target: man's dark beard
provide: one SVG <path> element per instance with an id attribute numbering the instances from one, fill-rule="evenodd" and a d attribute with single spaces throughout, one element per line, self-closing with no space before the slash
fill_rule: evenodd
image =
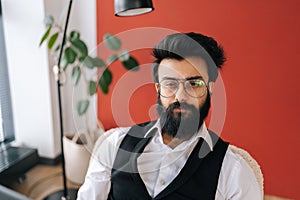
<path id="1" fill-rule="evenodd" d="M 181 139 L 188 139 L 195 134 L 199 130 L 208 114 L 211 105 L 210 100 L 210 94 L 208 94 L 206 100 L 201 108 L 197 108 L 194 106 L 183 102 L 183 103 L 176 102 L 168 106 L 168 108 L 164 109 L 161 102 L 160 95 L 158 97 L 158 102 L 157 111 L 160 118 L 160 124 L 162 128 L 162 133 Z M 186 113 L 179 113 L 174 115 L 174 108 L 180 108 L 191 111 L 188 117 L 184 116 Z"/>

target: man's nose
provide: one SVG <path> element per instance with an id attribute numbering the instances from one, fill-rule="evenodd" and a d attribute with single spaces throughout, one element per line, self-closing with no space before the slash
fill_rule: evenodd
<path id="1" fill-rule="evenodd" d="M 187 98 L 187 94 L 184 88 L 184 86 L 182 83 L 178 85 L 178 89 L 175 94 L 175 98 L 180 102 L 186 101 L 188 97 Z"/>

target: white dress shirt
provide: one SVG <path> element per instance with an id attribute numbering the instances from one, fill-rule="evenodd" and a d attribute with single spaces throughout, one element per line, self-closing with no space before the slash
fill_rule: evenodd
<path id="1" fill-rule="evenodd" d="M 138 170 L 150 196 L 155 197 L 173 181 L 185 164 L 190 154 L 201 136 L 205 140 L 213 152 L 212 140 L 204 123 L 197 133 L 188 140 L 180 144 L 173 149 L 163 143 L 159 121 L 147 132 L 149 133 L 154 127 L 158 130 L 137 160 Z M 125 128 L 118 128 L 109 130 L 97 141 L 91 158 L 89 168 L 85 180 L 78 193 L 78 200 L 106 200 L 109 194 L 111 182 L 110 181 L 111 170 L 120 144 L 130 127 Z M 257 181 L 253 171 L 248 164 L 240 155 L 233 152 L 229 146 L 224 158 L 219 178 L 215 200 L 262 200 L 263 198 Z"/>

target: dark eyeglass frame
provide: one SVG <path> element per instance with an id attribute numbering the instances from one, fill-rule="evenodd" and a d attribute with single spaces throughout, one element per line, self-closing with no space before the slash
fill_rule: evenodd
<path id="1" fill-rule="evenodd" d="M 184 91 L 191 97 L 196 98 L 200 98 L 204 96 L 207 92 L 209 88 L 208 87 L 208 86 L 202 78 L 191 78 L 183 79 L 169 78 L 165 78 L 159 82 L 158 85 L 159 95 L 166 98 L 170 98 L 177 94 L 181 82 L 183 85 Z M 191 84 L 192 81 L 196 82 L 198 81 L 204 84 L 205 88 L 201 94 L 201 95 L 198 96 L 192 95 L 196 93 L 194 91 L 193 94 L 190 94 L 189 90 L 185 87 L 188 85 L 192 87 Z M 161 87 L 165 87 L 165 85 L 161 83 L 165 82 L 166 81 L 172 81 L 177 82 L 176 84 L 176 88 L 169 96 L 163 95 L 162 96 Z"/>

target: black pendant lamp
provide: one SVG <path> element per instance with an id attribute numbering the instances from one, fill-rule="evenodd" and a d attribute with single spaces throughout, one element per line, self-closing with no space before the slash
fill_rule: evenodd
<path id="1" fill-rule="evenodd" d="M 154 10 L 152 3 L 152 0 L 116 0 L 114 1 L 115 15 L 118 16 L 134 16 L 144 14 L 150 12 Z"/>

